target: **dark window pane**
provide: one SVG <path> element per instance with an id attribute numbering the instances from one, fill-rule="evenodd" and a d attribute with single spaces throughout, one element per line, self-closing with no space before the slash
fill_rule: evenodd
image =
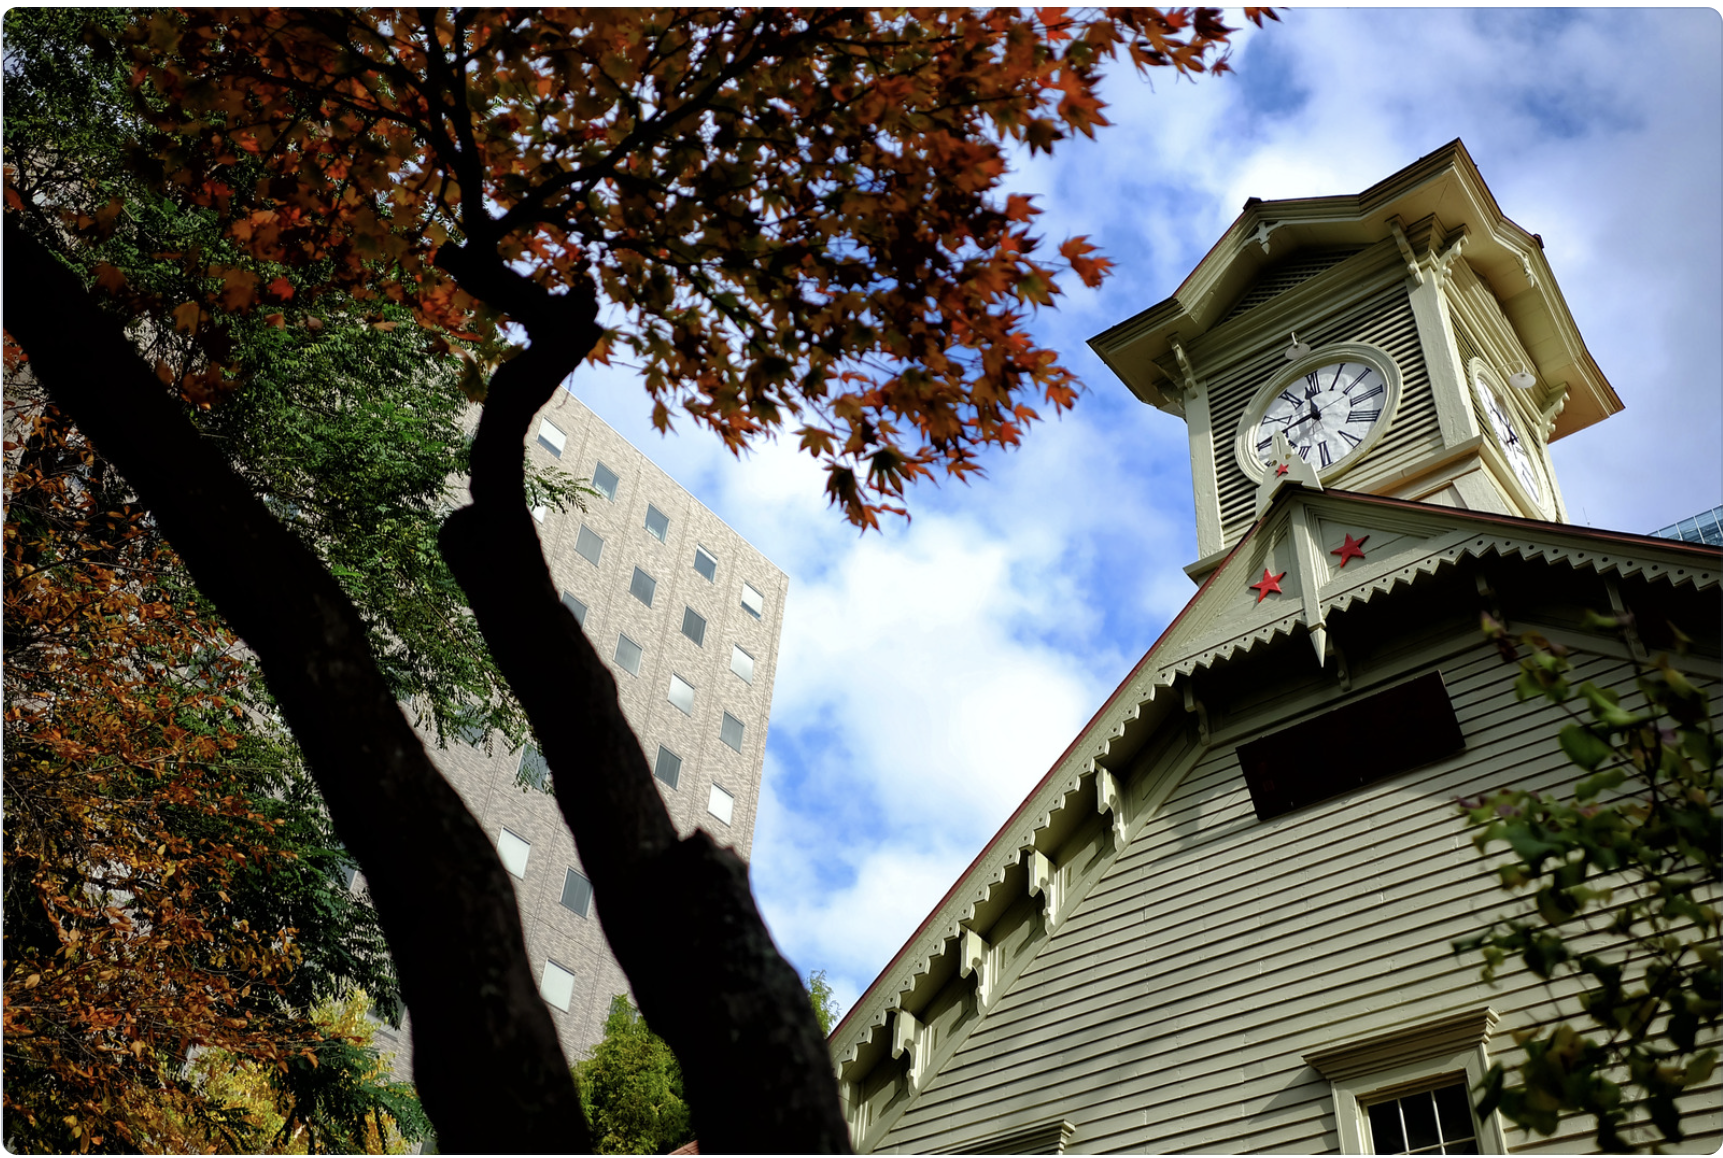
<path id="1" fill-rule="evenodd" d="M 674 788 L 678 785 L 680 768 L 682 763 L 682 759 L 661 745 L 658 750 L 654 771 L 655 776 L 670 787 Z"/>
<path id="2" fill-rule="evenodd" d="M 637 566 L 634 570 L 630 590 L 631 594 L 649 608 L 652 604 L 655 593 L 655 580 Z"/>
<path id="3" fill-rule="evenodd" d="M 694 569 L 701 575 L 709 581 L 713 581 L 715 577 L 717 564 L 715 558 L 701 548 L 696 548 L 694 560 Z"/>
<path id="4" fill-rule="evenodd" d="M 603 545 L 603 539 L 583 524 L 577 538 L 576 551 L 594 565 L 598 565 Z"/>
<path id="5" fill-rule="evenodd" d="M 632 675 L 638 675 L 643 652 L 641 646 L 624 635 L 619 636 L 614 658 L 616 663 Z"/>
<path id="6" fill-rule="evenodd" d="M 703 637 L 707 625 L 705 619 L 691 608 L 685 608 L 685 614 L 682 626 L 682 633 L 698 646 L 703 646 Z"/>
<path id="7" fill-rule="evenodd" d="M 1368 1106 L 1368 1111 L 1373 1152 L 1377 1154 L 1398 1154 L 1407 1152 L 1399 1117 L 1399 1103 L 1391 1101 Z"/>
<path id="8" fill-rule="evenodd" d="M 596 465 L 592 478 L 593 488 L 602 494 L 608 500 L 614 500 L 619 479 L 616 474 L 600 462 Z"/>
<path id="9" fill-rule="evenodd" d="M 562 905 L 583 918 L 588 915 L 592 891 L 590 883 L 583 875 L 571 868 L 567 870 L 564 887 L 560 900 Z"/>
<path id="10" fill-rule="evenodd" d="M 1449 1143 L 1443 1147 L 1443 1152 L 1449 1154 L 1477 1154 L 1481 1153 L 1475 1138 L 1469 1138 L 1461 1141 Z"/>
<path id="11" fill-rule="evenodd" d="M 1433 1091 L 1443 1140 L 1449 1144 L 1475 1136 L 1475 1129 L 1468 1102 L 1466 1087 L 1462 1083 Z M 1449 1152 L 1455 1152 L 1450 1146 Z"/>
<path id="12" fill-rule="evenodd" d="M 571 612 L 579 624 L 583 626 L 589 609 L 586 604 L 576 598 L 571 594 L 565 591 L 562 595 L 562 602 Z"/>
<path id="13" fill-rule="evenodd" d="M 744 732 L 744 726 L 742 722 L 733 716 L 726 712 L 723 716 L 721 727 L 721 741 L 740 753 Z"/>
<path id="14" fill-rule="evenodd" d="M 1406 1143 L 1408 1151 L 1416 1151 L 1438 1145 L 1439 1141 L 1434 1100 L 1429 1093 L 1422 1093 L 1399 1100 L 1406 1131 Z"/>
<path id="15" fill-rule="evenodd" d="M 668 517 L 653 506 L 649 504 L 644 525 L 650 534 L 661 541 L 666 539 L 669 522 Z"/>
<path id="16" fill-rule="evenodd" d="M 548 775 L 548 765 L 545 759 L 535 746 L 529 745 L 523 750 L 518 769 L 518 777 L 521 782 L 533 788 L 543 788 Z"/>

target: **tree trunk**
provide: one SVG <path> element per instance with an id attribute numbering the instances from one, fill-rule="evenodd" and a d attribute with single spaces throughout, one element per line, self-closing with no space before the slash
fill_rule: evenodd
<path id="1" fill-rule="evenodd" d="M 204 592 L 252 649 L 322 791 L 337 831 L 364 871 L 414 1019 L 415 1080 L 444 1152 L 563 1152 L 588 1149 L 584 1118 L 551 1020 L 531 975 L 509 878 L 480 826 L 430 761 L 374 662 L 359 615 L 317 558 L 282 526 L 198 433 L 129 343 L 118 319 L 97 307 L 78 279 L 6 215 L 4 326 L 27 354 L 41 384 L 135 489 Z"/>
<path id="2" fill-rule="evenodd" d="M 622 713 L 613 677 L 561 600 L 542 553 L 524 493 L 524 444 L 531 420 L 601 336 L 591 288 L 556 296 L 508 269 L 495 255 L 444 248 L 438 259 L 470 293 L 525 325 L 532 344 L 494 373 L 471 455 L 471 505 L 446 520 L 439 545 L 466 594 L 491 653 L 529 716 L 552 774 L 557 802 L 575 838 L 607 936 L 651 1028 L 670 1044 L 681 1065 L 696 1133 L 703 1152 L 848 1152 L 849 1145 L 826 1046 L 804 986 L 776 949 L 754 904 L 744 864 L 701 832 L 679 840 L 653 780 L 645 755 Z"/>

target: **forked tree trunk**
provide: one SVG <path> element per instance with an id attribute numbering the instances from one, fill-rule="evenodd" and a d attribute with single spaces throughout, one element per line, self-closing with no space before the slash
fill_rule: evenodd
<path id="1" fill-rule="evenodd" d="M 444 1151 L 556 1152 L 588 1149 L 585 1126 L 553 1026 L 531 976 L 508 878 L 478 824 L 430 762 L 375 665 L 356 611 L 318 559 L 282 526 L 197 433 L 122 334 L 71 274 L 6 218 L 5 324 L 49 393 L 136 489 L 204 592 L 254 651 L 323 793 L 338 833 L 365 871 L 414 1019 L 415 1079 Z M 497 661 L 533 722 L 594 889 L 609 939 L 650 1024 L 671 1044 L 681 1062 L 703 1150 L 828 1152 L 848 1149 L 827 1055 L 801 983 L 773 946 L 753 903 L 742 864 L 703 835 L 678 839 L 616 698 L 615 682 L 556 595 L 525 504 L 522 447 L 529 419 L 592 347 L 594 304 L 520 284 L 500 262 L 447 260 L 467 289 L 526 324 L 535 344 L 496 374 L 474 448 L 473 505 L 449 517 L 441 542 Z"/>

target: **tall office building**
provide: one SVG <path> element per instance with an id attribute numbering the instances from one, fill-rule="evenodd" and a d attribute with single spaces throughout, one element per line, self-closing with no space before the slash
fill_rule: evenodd
<path id="1" fill-rule="evenodd" d="M 536 510 L 544 554 L 564 599 L 615 676 L 624 713 L 639 737 L 671 817 L 684 834 L 700 827 L 747 860 L 754 832 L 787 576 L 576 398 L 562 391 L 536 418 L 529 434 L 532 460 L 586 480 L 599 492 L 581 511 Z M 605 940 L 584 866 L 552 796 L 520 785 L 518 772 L 541 784 L 545 767 L 534 748 L 511 754 L 494 741 L 490 752 L 458 742 L 430 753 L 478 819 L 512 876 L 531 963 L 571 1064 L 600 1039 L 611 998 L 629 987 Z M 409 1033 L 383 1030 L 378 1045 L 398 1050 L 397 1072 L 404 1068 Z"/>
<path id="2" fill-rule="evenodd" d="M 1723 547 L 1723 505 L 1705 511 L 1653 532 L 1653 536 Z"/>

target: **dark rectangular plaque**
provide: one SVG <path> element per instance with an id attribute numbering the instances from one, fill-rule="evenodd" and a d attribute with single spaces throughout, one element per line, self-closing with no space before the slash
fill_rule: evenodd
<path id="1" fill-rule="evenodd" d="M 1440 671 L 1432 672 L 1304 722 L 1238 746 L 1237 751 L 1258 818 L 1264 820 L 1447 757 L 1466 745 Z"/>

